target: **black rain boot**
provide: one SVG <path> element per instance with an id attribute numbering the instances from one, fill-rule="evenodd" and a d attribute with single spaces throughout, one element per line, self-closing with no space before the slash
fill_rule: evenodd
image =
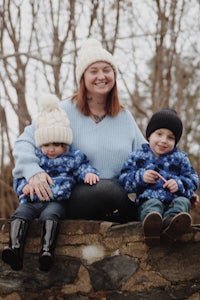
<path id="1" fill-rule="evenodd" d="M 46 220 L 43 224 L 41 240 L 41 248 L 39 260 L 40 268 L 41 272 L 42 271 L 48 272 L 52 268 L 54 259 L 54 252 L 56 244 L 57 237 L 58 235 L 59 223 L 53 220 Z"/>
<path id="2" fill-rule="evenodd" d="M 23 268 L 23 264 L 24 248 L 26 238 L 29 225 L 27 221 L 20 219 L 14 219 L 10 224 L 10 237 L 9 246 L 6 246 L 2 252 L 2 260 L 6 263 L 10 265 L 12 269 L 17 271 L 22 269 Z"/>

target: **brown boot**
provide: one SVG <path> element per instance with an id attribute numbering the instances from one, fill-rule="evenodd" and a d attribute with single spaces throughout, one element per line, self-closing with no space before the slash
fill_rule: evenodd
<path id="1" fill-rule="evenodd" d="M 158 245 L 160 241 L 160 237 L 162 226 L 162 216 L 157 212 L 152 212 L 148 214 L 147 214 L 143 222 L 143 226 L 144 234 L 145 241 L 148 246 L 154 246 Z"/>
<path id="2" fill-rule="evenodd" d="M 163 221 L 162 235 L 161 237 L 164 242 L 172 243 L 176 241 L 177 239 L 178 238 L 185 233 L 188 232 L 191 225 L 191 215 L 185 212 L 182 212 L 174 216 L 167 218 Z"/>

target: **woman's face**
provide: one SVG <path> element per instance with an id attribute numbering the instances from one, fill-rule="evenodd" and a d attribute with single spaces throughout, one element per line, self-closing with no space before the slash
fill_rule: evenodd
<path id="1" fill-rule="evenodd" d="M 115 74 L 113 69 L 110 64 L 109 64 L 105 62 L 98 62 L 91 64 L 86 70 L 84 74 L 85 85 L 88 92 L 91 95 L 95 94 L 107 96 L 113 87 L 115 83 Z"/>

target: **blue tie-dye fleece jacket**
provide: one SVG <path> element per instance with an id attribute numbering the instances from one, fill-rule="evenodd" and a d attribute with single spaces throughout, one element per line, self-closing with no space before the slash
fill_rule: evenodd
<path id="1" fill-rule="evenodd" d="M 41 168 L 52 178 L 54 184 L 51 188 L 54 197 L 54 201 L 60 201 L 69 199 L 72 189 L 77 182 L 83 182 L 86 174 L 89 173 L 93 173 L 99 175 L 98 171 L 90 165 L 86 155 L 79 150 L 69 146 L 69 150 L 56 158 L 52 159 L 49 158 L 45 155 L 38 149 L 36 149 L 36 154 L 40 161 L 39 163 Z M 21 197 L 23 187 L 27 184 L 27 180 L 24 178 L 14 178 L 14 189 L 18 196 L 20 203 L 33 202 L 40 202 L 36 194 L 33 200 L 30 199 L 30 197 L 26 196 Z"/>
<path id="2" fill-rule="evenodd" d="M 142 149 L 130 153 L 122 168 L 121 173 L 119 177 L 119 182 L 124 188 L 128 193 L 135 193 L 136 197 L 135 202 L 139 204 L 148 199 L 158 199 L 165 204 L 169 203 L 175 198 L 179 196 L 183 196 L 187 198 L 190 198 L 198 187 L 199 181 L 197 173 L 193 168 L 190 162 L 186 153 L 178 150 L 175 146 L 174 150 L 169 153 L 156 158 L 149 146 L 149 144 L 143 144 Z M 177 182 L 178 186 L 178 191 L 175 193 L 171 193 L 168 189 L 164 189 L 163 186 L 164 182 L 159 178 L 155 184 L 151 184 L 145 183 L 143 179 L 143 175 L 146 170 L 154 170 L 160 173 L 166 180 L 173 179 Z"/>

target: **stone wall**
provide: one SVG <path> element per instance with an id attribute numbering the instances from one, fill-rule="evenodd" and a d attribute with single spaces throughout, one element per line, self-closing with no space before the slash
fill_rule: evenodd
<path id="1" fill-rule="evenodd" d="M 141 300 L 145 299 L 162 300 L 177 299 L 200 300 L 200 225 L 196 224 L 192 227 L 191 231 L 184 235 L 181 239 L 171 246 L 162 244 L 153 248 L 148 248 L 144 242 L 141 223 L 135 222 L 122 225 L 106 222 L 84 221 L 73 221 L 69 220 L 62 222 L 56 250 L 55 265 L 49 273 L 40 272 L 38 268 L 38 254 L 40 246 L 40 227 L 36 220 L 31 226 L 25 250 L 24 267 L 22 271 L 13 271 L 0 260 L 0 299 L 13 300 L 62 300 L 74 300 L 78 299 L 85 300 Z M 0 255 L 3 248 L 8 242 L 9 225 L 7 220 L 0 219 Z"/>

